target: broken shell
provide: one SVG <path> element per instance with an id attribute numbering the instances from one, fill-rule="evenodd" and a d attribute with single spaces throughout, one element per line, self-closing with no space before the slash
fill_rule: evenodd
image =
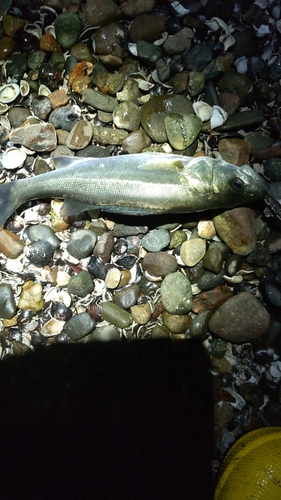
<path id="1" fill-rule="evenodd" d="M 7 84 L 0 87 L 0 102 L 6 104 L 7 104 L 15 100 L 18 96 L 20 92 L 20 88 L 18 84 L 14 83 L 9 83 L 11 84 Z"/>
<path id="2" fill-rule="evenodd" d="M 11 130 L 11 125 L 9 119 L 8 120 L 7 116 L 1 116 L 0 119 L 0 123 L 3 127 L 9 131 Z"/>
<path id="3" fill-rule="evenodd" d="M 46 293 L 44 298 L 45 302 L 53 301 L 57 302 L 61 302 L 65 304 L 69 308 L 71 304 L 71 297 L 66 291 L 58 289 L 59 288 L 50 288 Z"/>
<path id="4" fill-rule="evenodd" d="M 210 125 L 211 129 L 213 129 L 220 126 L 224 124 L 228 117 L 228 115 L 224 110 L 224 109 L 219 106 L 215 105 L 213 107 L 213 113 L 211 118 Z"/>
<path id="5" fill-rule="evenodd" d="M 21 80 L 20 83 L 20 92 L 22 97 L 24 97 L 28 95 L 29 94 L 30 88 L 29 83 L 25 80 Z"/>
<path id="6" fill-rule="evenodd" d="M 11 170 L 16 169 L 22 166 L 26 158 L 26 154 L 23 150 L 22 148 L 10 147 L 12 148 L 5 149 L 7 150 L 3 153 L 2 160 L 2 166 L 7 170 Z"/>
<path id="7" fill-rule="evenodd" d="M 0 103 L 0 113 L 1 115 L 6 113 L 8 111 L 9 107 L 7 104 Z"/>
<path id="8" fill-rule="evenodd" d="M 24 28 L 24 32 L 25 31 L 35 36 L 39 39 L 41 39 L 43 33 L 41 27 L 37 24 L 26 24 Z"/>
<path id="9" fill-rule="evenodd" d="M 43 96 L 48 96 L 51 92 L 49 88 L 43 84 L 41 84 L 38 89 L 38 95 Z"/>
<path id="10" fill-rule="evenodd" d="M 58 320 L 54 318 L 52 318 L 43 326 L 42 331 L 43 335 L 47 336 L 51 336 L 59 334 L 63 329 L 65 322 L 65 321 Z"/>
<path id="11" fill-rule="evenodd" d="M 211 119 L 213 113 L 213 109 L 210 105 L 203 101 L 193 102 L 193 108 L 195 113 L 203 122 L 207 121 Z"/>

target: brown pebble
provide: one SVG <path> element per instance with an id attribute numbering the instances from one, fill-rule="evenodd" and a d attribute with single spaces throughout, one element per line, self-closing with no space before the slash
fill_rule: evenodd
<path id="1" fill-rule="evenodd" d="M 55 38 L 51 33 L 46 33 L 41 37 L 39 46 L 41 50 L 52 53 L 56 52 L 57 53 L 62 53 L 62 49 Z"/>
<path id="2" fill-rule="evenodd" d="M 222 357 L 223 358 L 218 358 L 214 356 L 211 356 L 211 361 L 210 359 L 211 365 L 211 369 L 215 372 L 221 374 L 231 373 L 232 371 L 232 366 L 229 361 Z"/>
<path id="3" fill-rule="evenodd" d="M 239 207 L 225 212 L 213 218 L 214 225 L 217 232 L 220 237 L 229 247 L 234 254 L 243 256 L 247 255 L 253 251 L 256 245 L 255 212 L 249 208 L 243 207 Z"/>
<path id="4" fill-rule="evenodd" d="M 57 89 L 59 90 L 56 90 L 47 96 L 49 99 L 51 103 L 52 108 L 55 109 L 59 107 L 67 105 L 69 101 L 68 96 L 65 90 L 61 89 Z"/>
<path id="5" fill-rule="evenodd" d="M 166 31 L 165 30 L 166 16 L 158 16 L 151 14 L 144 14 L 136 17 L 133 21 L 130 28 L 130 36 L 133 42 L 137 42 L 139 40 L 143 40 L 149 42 L 153 42 L 161 37 L 162 33 Z"/>
<path id="6" fill-rule="evenodd" d="M 178 267 L 177 261 L 175 257 L 165 252 L 149 252 L 143 257 L 142 265 L 143 269 L 147 271 L 150 275 L 160 277 L 164 277 L 168 274 L 176 271 Z"/>
<path id="7" fill-rule="evenodd" d="M 15 259 L 21 255 L 23 251 L 24 246 L 24 242 L 21 240 L 19 236 L 8 230 L 7 230 L 0 228 L 0 252 L 2 252 L 6 257 L 11 259 Z"/>
<path id="8" fill-rule="evenodd" d="M 136 305 L 132 307 L 131 308 L 131 315 L 134 321 L 138 324 L 142 325 L 147 324 L 151 317 L 151 309 L 149 303 L 145 303 L 143 304 Z"/>
<path id="9" fill-rule="evenodd" d="M 229 298 L 233 296 L 233 293 L 227 285 L 221 285 L 223 286 L 218 286 L 210 290 L 202 292 L 194 298 L 192 305 L 192 311 L 196 314 L 203 310 L 209 309 L 213 309 L 218 307 L 222 304 Z"/>
<path id="10" fill-rule="evenodd" d="M 235 165 L 240 166 L 247 164 L 249 160 L 251 145 L 248 141 L 244 139 L 234 138 L 224 138 L 219 141 L 218 148 L 222 156 L 223 160 L 227 161 L 227 162 Z"/>
<path id="11" fill-rule="evenodd" d="M 189 328 L 191 326 L 192 320 L 191 316 L 184 314 L 176 315 L 178 314 L 170 314 L 169 312 L 165 311 L 162 315 L 163 322 L 166 327 L 172 332 L 178 334 L 186 332 Z"/>

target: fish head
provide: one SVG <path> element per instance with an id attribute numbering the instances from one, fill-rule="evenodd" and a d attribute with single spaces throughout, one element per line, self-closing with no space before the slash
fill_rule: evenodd
<path id="1" fill-rule="evenodd" d="M 248 165 L 244 165 L 239 167 L 228 163 L 224 161 L 218 161 L 213 168 L 213 175 L 212 184 L 214 197 L 218 199 L 219 205 L 217 206 L 236 206 L 253 202 L 263 198 L 266 192 L 266 183 L 262 177 L 258 174 Z"/>

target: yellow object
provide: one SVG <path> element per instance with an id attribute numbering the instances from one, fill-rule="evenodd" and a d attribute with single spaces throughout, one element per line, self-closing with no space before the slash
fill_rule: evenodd
<path id="1" fill-rule="evenodd" d="M 218 483 L 215 493 L 214 500 L 281 500 L 281 427 L 266 427 L 249 432 L 235 443 L 226 456 L 221 468 Z"/>

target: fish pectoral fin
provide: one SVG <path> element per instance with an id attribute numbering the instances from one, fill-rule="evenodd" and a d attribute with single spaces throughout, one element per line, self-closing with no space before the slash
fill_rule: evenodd
<path id="1" fill-rule="evenodd" d="M 60 215 L 64 217 L 73 215 L 90 210 L 94 210 L 99 208 L 101 208 L 95 205 L 86 204 L 83 202 L 79 202 L 74 200 L 66 199 L 65 199 L 62 207 L 60 211 Z"/>

